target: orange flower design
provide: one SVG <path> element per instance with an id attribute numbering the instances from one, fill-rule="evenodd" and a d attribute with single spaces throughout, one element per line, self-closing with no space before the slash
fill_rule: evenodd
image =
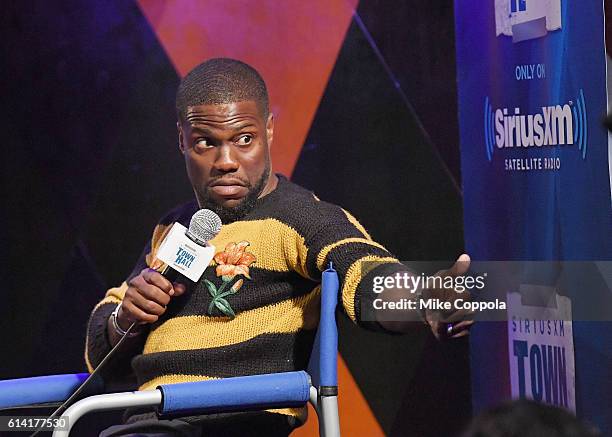
<path id="1" fill-rule="evenodd" d="M 232 242 L 227 244 L 224 251 L 216 254 L 214 259 L 217 264 L 216 271 L 217 276 L 223 276 L 225 281 L 226 277 L 232 278 L 237 275 L 242 275 L 247 278 L 251 279 L 249 275 L 249 266 L 256 261 L 255 255 L 245 250 L 251 244 L 246 241 L 242 241 L 236 244 Z"/>

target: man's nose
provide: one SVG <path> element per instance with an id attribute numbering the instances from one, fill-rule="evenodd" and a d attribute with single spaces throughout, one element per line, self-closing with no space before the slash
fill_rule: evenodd
<path id="1" fill-rule="evenodd" d="M 226 173 L 229 172 L 236 171 L 239 166 L 237 161 L 235 158 L 233 149 L 229 144 L 224 144 L 217 147 L 217 155 L 214 163 L 214 167 L 217 171 Z"/>

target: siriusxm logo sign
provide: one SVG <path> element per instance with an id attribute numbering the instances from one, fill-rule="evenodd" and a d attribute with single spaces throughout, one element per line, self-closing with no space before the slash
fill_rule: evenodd
<path id="1" fill-rule="evenodd" d="M 517 107 L 511 111 L 506 107 L 493 110 L 489 97 L 485 97 L 484 110 L 484 134 L 487 159 L 492 160 L 495 149 L 520 148 L 551 146 L 578 145 L 582 158 L 586 159 L 588 133 L 587 126 L 587 113 L 583 90 L 581 89 L 576 101 L 570 101 L 562 105 L 543 106 L 536 113 L 528 114 L 521 113 L 521 109 Z"/>
<path id="2" fill-rule="evenodd" d="M 176 253 L 176 257 L 174 263 L 177 266 L 183 266 L 187 269 L 191 267 L 192 262 L 195 260 L 195 255 L 189 251 L 182 247 L 179 247 Z"/>

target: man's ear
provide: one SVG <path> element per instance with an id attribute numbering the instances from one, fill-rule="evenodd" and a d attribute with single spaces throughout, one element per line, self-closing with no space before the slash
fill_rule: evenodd
<path id="1" fill-rule="evenodd" d="M 266 134 L 267 138 L 268 148 L 271 148 L 273 140 L 274 122 L 274 118 L 272 113 L 270 113 L 267 120 L 266 127 Z"/>
<path id="2" fill-rule="evenodd" d="M 181 125 L 179 121 L 177 121 L 176 126 L 177 126 L 178 136 L 178 143 L 179 149 L 182 154 L 184 154 L 185 150 L 183 133 Z"/>

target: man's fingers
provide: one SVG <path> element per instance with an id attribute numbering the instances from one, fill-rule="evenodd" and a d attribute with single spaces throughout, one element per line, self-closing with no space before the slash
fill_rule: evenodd
<path id="1" fill-rule="evenodd" d="M 456 323 L 465 320 L 471 320 L 475 313 L 475 311 L 470 309 L 471 310 L 465 309 L 460 309 L 451 314 L 450 314 L 443 319 L 443 322 L 450 323 Z"/>
<path id="2" fill-rule="evenodd" d="M 430 327 L 432 332 L 436 339 L 440 340 L 454 338 L 458 338 L 463 337 L 469 335 L 469 330 L 473 325 L 475 321 L 469 320 L 453 324 L 445 323 L 441 323 L 437 321 L 433 321 L 429 322 Z"/>
<path id="3" fill-rule="evenodd" d="M 462 330 L 466 330 L 471 328 L 474 323 L 474 320 L 464 320 L 464 321 L 454 324 L 453 325 L 453 332 L 458 332 Z"/>
<path id="4" fill-rule="evenodd" d="M 471 261 L 470 257 L 466 254 L 461 254 L 457 259 L 453 265 L 449 269 L 437 271 L 434 276 L 444 277 L 451 276 L 459 276 L 463 275 L 468 271 Z"/>
<path id="5" fill-rule="evenodd" d="M 469 330 L 464 330 L 459 333 L 451 336 L 450 338 L 454 338 L 452 339 L 459 338 L 470 335 L 469 334 Z"/>
<path id="6" fill-rule="evenodd" d="M 146 282 L 157 287 L 166 293 L 172 295 L 174 291 L 173 288 L 172 283 L 165 278 L 158 272 L 152 269 L 146 269 L 142 271 L 142 276 Z"/>
<path id="7" fill-rule="evenodd" d="M 468 335 L 470 329 L 474 322 L 474 321 L 470 320 L 466 320 L 468 321 L 464 321 L 454 324 L 449 324 L 445 325 L 447 330 L 445 331 L 446 337 L 453 338 L 457 338 Z"/>
<path id="8" fill-rule="evenodd" d="M 137 295 L 132 299 L 132 303 L 138 308 L 147 314 L 151 315 L 158 316 L 162 315 L 165 311 L 165 307 L 160 305 L 156 302 L 152 300 L 147 299 L 141 295 Z"/>
<path id="9" fill-rule="evenodd" d="M 453 309 L 445 311 L 432 311 L 427 313 L 429 319 L 435 319 L 443 323 L 455 323 L 464 320 L 471 320 L 476 312 L 475 310 L 470 307 L 469 309 L 462 308 L 460 309 Z"/>
<path id="10" fill-rule="evenodd" d="M 136 292 L 132 294 L 144 296 L 147 300 L 151 300 L 160 305 L 164 307 L 168 305 L 171 299 L 169 295 L 158 287 L 147 282 L 142 278 L 137 277 L 130 282 L 130 286 L 134 288 Z M 133 297 L 131 292 L 129 297 Z"/>
<path id="11" fill-rule="evenodd" d="M 131 323 L 135 321 L 141 323 L 153 323 L 157 321 L 161 315 L 165 313 L 166 307 L 170 302 L 172 295 L 180 295 L 184 293 L 186 287 L 182 284 L 172 284 L 157 271 L 150 269 L 144 269 L 141 274 L 133 278 L 129 282 L 129 287 L 124 297 L 121 309 L 122 320 L 126 320 Z"/>
<path id="12" fill-rule="evenodd" d="M 186 286 L 184 284 L 180 283 L 174 283 L 173 286 L 174 292 L 174 296 L 179 296 L 183 294 L 186 290 Z"/>
<path id="13" fill-rule="evenodd" d="M 132 303 L 124 300 L 123 304 L 122 302 L 121 312 L 125 314 L 125 316 L 130 323 L 136 322 L 143 323 L 152 323 L 158 320 L 158 316 L 147 313 Z"/>
<path id="14" fill-rule="evenodd" d="M 454 264 L 448 271 L 448 274 L 452 276 L 459 276 L 463 275 L 468 271 L 470 264 L 470 257 L 466 254 L 461 254 Z"/>

